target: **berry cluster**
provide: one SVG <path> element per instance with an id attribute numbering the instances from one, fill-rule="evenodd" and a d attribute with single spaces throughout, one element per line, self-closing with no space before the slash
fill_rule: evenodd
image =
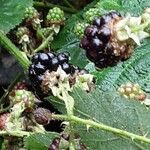
<path id="1" fill-rule="evenodd" d="M 93 22 L 92 25 L 89 26 L 85 29 L 84 36 L 82 39 L 80 44 L 81 48 L 85 49 L 86 51 L 86 55 L 89 59 L 90 60 L 95 63 L 96 67 L 101 68 L 103 68 L 109 66 L 114 66 L 118 61 L 126 59 L 129 57 L 132 51 L 132 47 L 131 43 L 127 42 L 128 41 L 121 42 L 116 38 L 116 34 L 114 26 L 118 21 L 122 19 L 121 15 L 118 13 L 113 11 L 106 14 L 101 17 L 96 18 Z"/>
<path id="2" fill-rule="evenodd" d="M 34 112 L 34 116 L 35 120 L 38 124 L 45 125 L 49 124 L 50 120 L 50 118 L 51 112 L 47 109 L 40 107 L 38 107 Z"/>
<path id="3" fill-rule="evenodd" d="M 47 15 L 47 23 L 50 25 L 54 24 L 63 25 L 65 20 L 64 13 L 60 8 L 56 7 L 52 8 L 54 9 L 50 9 Z"/>
<path id="4" fill-rule="evenodd" d="M 29 7 L 27 8 L 26 8 L 24 16 L 25 19 L 29 19 L 38 18 L 39 14 L 35 8 L 33 7 Z"/>
<path id="5" fill-rule="evenodd" d="M 73 74 L 80 69 L 70 64 L 69 63 L 69 55 L 66 53 L 61 53 L 55 54 L 51 52 L 47 52 L 49 53 L 38 53 L 34 55 L 32 59 L 32 63 L 29 68 L 29 77 L 32 83 L 32 85 L 36 87 L 37 86 L 39 87 L 41 84 L 43 80 L 43 76 L 47 70 L 50 72 L 54 71 L 58 71 L 57 70 L 60 65 L 62 69 L 68 74 Z"/>
<path id="6" fill-rule="evenodd" d="M 79 38 L 82 38 L 84 36 L 84 32 L 85 28 L 90 24 L 83 22 L 81 23 L 77 23 L 75 26 L 74 31 L 75 35 Z"/>
<path id="7" fill-rule="evenodd" d="M 125 84 L 122 84 L 119 88 L 118 90 L 120 94 L 124 96 L 126 98 L 131 99 L 129 98 L 134 98 L 138 100 L 143 101 L 146 99 L 146 94 L 141 88 L 139 84 L 129 83 Z"/>
<path id="8" fill-rule="evenodd" d="M 86 12 L 84 15 L 85 20 L 89 23 L 91 23 L 94 19 L 95 18 L 100 15 L 100 10 L 97 8 L 91 8 L 87 11 Z"/>

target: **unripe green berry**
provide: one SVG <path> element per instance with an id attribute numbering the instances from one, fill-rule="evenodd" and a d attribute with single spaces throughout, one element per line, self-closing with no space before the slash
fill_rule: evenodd
<path id="1" fill-rule="evenodd" d="M 26 8 L 24 17 L 25 19 L 29 19 L 38 18 L 39 17 L 39 13 L 37 11 L 34 7 L 30 7 Z"/>
<path id="2" fill-rule="evenodd" d="M 17 90 L 16 89 L 15 94 L 16 95 L 8 97 L 13 101 L 13 103 L 17 104 L 16 103 L 24 102 L 22 103 L 24 103 L 26 108 L 32 108 L 33 107 L 36 100 L 36 98 L 30 91 L 24 90 Z"/>
<path id="3" fill-rule="evenodd" d="M 97 8 L 93 8 L 89 9 L 86 13 L 85 11 L 84 18 L 85 20 L 90 23 L 97 17 L 101 15 L 100 10 Z"/>
<path id="4" fill-rule="evenodd" d="M 83 37 L 85 28 L 90 24 L 86 23 L 77 23 L 74 28 L 74 32 L 75 34 L 78 38 L 82 38 Z"/>
<path id="5" fill-rule="evenodd" d="M 56 7 L 54 7 L 54 8 L 49 10 L 47 17 L 47 22 L 49 25 L 56 24 L 61 24 L 59 25 L 64 24 L 65 19 L 64 14 L 64 13 L 60 8 Z"/>

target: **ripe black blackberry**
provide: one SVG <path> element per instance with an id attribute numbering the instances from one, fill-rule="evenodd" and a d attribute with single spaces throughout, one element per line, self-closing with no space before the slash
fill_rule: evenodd
<path id="1" fill-rule="evenodd" d="M 58 67 L 61 66 L 61 67 L 66 73 L 67 74 L 73 75 L 78 70 L 80 73 L 80 69 L 74 66 L 69 63 L 69 57 L 68 53 L 60 53 L 56 54 L 49 52 L 47 53 L 39 53 L 35 54 L 32 58 L 32 63 L 29 68 L 29 78 L 32 84 L 36 89 L 40 88 L 44 78 L 45 83 L 46 82 L 45 78 L 45 74 L 47 73 L 51 73 L 53 71 L 57 71 Z"/>
<path id="2" fill-rule="evenodd" d="M 86 53 L 86 55 L 90 61 L 94 62 L 97 68 L 102 68 L 116 65 L 120 60 L 124 60 L 128 58 L 131 54 L 132 53 L 133 43 L 126 41 L 120 42 L 122 41 L 117 40 L 114 25 L 123 18 L 121 16 L 118 12 L 112 11 L 113 12 L 109 12 L 109 13 L 95 19 L 92 24 L 85 29 L 84 36 L 81 40 L 80 45 L 81 48 L 85 49 Z"/>

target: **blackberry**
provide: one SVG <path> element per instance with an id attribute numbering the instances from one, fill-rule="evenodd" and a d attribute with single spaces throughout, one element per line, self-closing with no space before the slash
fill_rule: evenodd
<path id="1" fill-rule="evenodd" d="M 60 8 L 56 7 L 55 7 L 51 9 L 50 9 L 47 15 L 47 24 L 50 25 L 56 24 L 61 25 L 63 25 L 65 20 L 64 13 Z"/>
<path id="2" fill-rule="evenodd" d="M 49 60 L 49 56 L 47 54 L 43 53 L 41 53 L 38 58 L 38 59 L 41 64 L 46 66 L 47 64 L 48 66 Z"/>
<path id="3" fill-rule="evenodd" d="M 91 42 L 92 48 L 97 51 L 99 51 L 100 48 L 102 48 L 103 44 L 101 40 L 102 39 L 100 39 L 97 37 L 96 37 L 92 39 Z"/>
<path id="4" fill-rule="evenodd" d="M 34 65 L 34 69 L 37 75 L 43 74 L 44 73 L 46 69 L 44 65 L 43 65 L 39 62 L 38 64 Z"/>
<path id="5" fill-rule="evenodd" d="M 47 109 L 40 107 L 38 108 L 34 111 L 34 117 L 37 123 L 42 125 L 46 125 L 49 124 L 50 120 L 50 118 L 51 112 Z"/>
<path id="6" fill-rule="evenodd" d="M 48 58 L 51 59 L 55 57 L 55 54 L 51 52 L 49 52 L 46 54 L 50 57 Z"/>
<path id="7" fill-rule="evenodd" d="M 47 52 L 49 53 L 39 53 L 35 54 L 32 58 L 32 63 L 29 68 L 29 78 L 33 86 L 37 89 L 39 87 L 41 87 L 41 85 L 43 82 L 44 77 L 47 71 L 48 74 L 52 72 L 56 72 L 59 66 L 68 74 L 74 74 L 76 69 L 75 68 L 73 65 L 69 64 L 69 54 L 67 53 L 61 53 L 55 54 L 51 52 Z M 50 79 L 45 79 L 48 80 Z M 46 82 L 45 80 L 44 82 Z"/>
<path id="8" fill-rule="evenodd" d="M 96 18 L 93 22 L 92 24 L 98 27 L 101 27 L 101 18 Z"/>
<path id="9" fill-rule="evenodd" d="M 37 11 L 34 7 L 29 7 L 27 8 L 26 8 L 24 16 L 25 19 L 29 19 L 38 18 L 39 15 Z"/>
<path id="10" fill-rule="evenodd" d="M 89 38 L 91 38 L 97 36 L 98 32 L 98 30 L 97 26 L 88 26 L 85 30 L 85 35 Z"/>
<path id="11" fill-rule="evenodd" d="M 112 22 L 112 16 L 110 12 L 109 14 L 107 14 L 101 17 L 101 25 L 103 25 L 108 24 L 111 20 Z"/>
<path id="12" fill-rule="evenodd" d="M 104 26 L 103 26 L 99 32 L 98 35 L 99 39 L 103 42 L 106 43 L 110 40 L 111 32 L 111 31 L 108 27 Z"/>
<path id="13" fill-rule="evenodd" d="M 54 95 L 55 96 L 60 93 L 60 95 L 62 91 L 61 90 L 62 85 L 65 86 L 66 86 L 66 90 L 70 91 L 71 87 L 76 83 L 78 84 L 80 82 L 80 78 L 84 78 L 85 77 L 80 75 L 86 74 L 86 72 L 82 70 L 82 71 L 77 67 L 76 67 L 69 63 L 69 57 L 68 53 L 61 53 L 55 54 L 50 52 L 48 53 L 39 53 L 34 55 L 32 59 L 32 63 L 29 68 L 29 78 L 31 82 L 31 83 L 37 92 L 37 93 L 41 91 L 42 93 L 46 94 L 50 93 Z M 90 75 L 86 76 L 84 82 L 88 82 L 87 86 L 83 86 L 89 91 L 89 88 L 92 83 L 91 79 L 93 79 L 93 76 L 89 74 Z"/>
<path id="14" fill-rule="evenodd" d="M 99 9 L 97 8 L 90 8 L 89 10 L 85 12 L 84 17 L 85 20 L 90 23 L 98 16 L 101 14 Z"/>
<path id="15" fill-rule="evenodd" d="M 122 42 L 117 39 L 116 36 L 115 28 L 114 27 L 116 23 L 122 19 L 121 15 L 117 12 L 113 11 L 100 17 L 97 17 L 92 23 L 92 24 L 85 29 L 84 36 L 81 40 L 80 45 L 81 48 L 85 49 L 86 53 L 86 55 L 89 59 L 90 60 L 95 63 L 96 67 L 101 68 L 102 68 L 115 65 L 121 60 L 127 59 L 131 54 L 132 52 L 132 43 L 127 41 Z"/>
<path id="16" fill-rule="evenodd" d="M 55 57 L 51 59 L 49 65 L 50 65 L 50 69 L 53 69 L 51 70 L 56 71 L 59 65 L 59 61 L 57 57 Z"/>
<path id="17" fill-rule="evenodd" d="M 69 55 L 66 53 L 59 53 L 57 56 L 59 62 L 62 63 L 70 61 L 69 60 Z"/>
<path id="18" fill-rule="evenodd" d="M 115 11 L 111 11 L 113 12 L 110 12 L 110 15 L 113 17 L 111 18 L 115 18 L 122 17 L 120 13 Z"/>
<path id="19" fill-rule="evenodd" d="M 82 23 L 77 23 L 74 28 L 74 32 L 75 34 L 78 38 L 82 38 L 84 36 L 84 32 L 85 28 L 90 24 L 84 22 Z"/>
<path id="20" fill-rule="evenodd" d="M 128 99 L 133 98 L 138 99 L 136 100 L 144 101 L 146 98 L 146 94 L 141 88 L 139 84 L 131 83 L 125 83 L 127 84 L 122 84 L 118 89 L 119 93 L 123 96 Z"/>
<path id="21" fill-rule="evenodd" d="M 71 72 L 71 68 L 70 64 L 69 64 L 65 62 L 65 64 L 64 62 L 61 66 L 62 68 L 67 74 Z"/>

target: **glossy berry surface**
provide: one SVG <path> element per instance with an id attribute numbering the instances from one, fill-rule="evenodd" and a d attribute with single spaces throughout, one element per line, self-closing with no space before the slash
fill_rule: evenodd
<path id="1" fill-rule="evenodd" d="M 69 64 L 65 62 L 66 63 L 64 63 L 61 65 L 63 70 L 67 73 L 67 74 L 71 72 L 71 68 L 70 64 Z"/>
<path id="2" fill-rule="evenodd" d="M 57 57 L 55 57 L 51 59 L 49 65 L 50 65 L 50 69 L 53 69 L 51 70 L 56 71 L 59 65 L 59 61 Z"/>
<path id="3" fill-rule="evenodd" d="M 59 53 L 57 57 L 59 62 L 62 63 L 70 61 L 69 60 L 69 55 L 66 53 Z"/>
<path id="4" fill-rule="evenodd" d="M 87 27 L 84 32 L 84 36 L 81 40 L 80 43 L 80 47 L 84 49 L 85 49 L 86 55 L 89 60 L 95 63 L 96 67 L 101 68 L 107 67 L 110 66 L 114 66 L 118 61 L 122 60 L 124 54 L 117 50 L 121 47 L 120 46 L 114 38 L 113 35 L 113 28 L 112 24 L 116 21 L 121 18 L 121 15 L 117 12 L 113 11 L 100 17 L 95 18 L 95 19 L 90 26 Z"/>
<path id="5" fill-rule="evenodd" d="M 67 73 L 65 74 L 69 74 L 73 75 L 79 68 L 74 66 L 69 63 L 69 54 L 67 53 L 59 53 L 57 54 L 50 52 L 46 53 L 38 53 L 33 56 L 31 60 L 32 60 L 32 64 L 29 67 L 29 78 L 31 82 L 31 83 L 35 89 L 41 88 L 41 85 L 43 81 L 45 73 L 48 71 L 48 72 L 57 71 L 58 67 L 61 66 L 61 68 Z"/>
<path id="6" fill-rule="evenodd" d="M 96 27 L 101 27 L 101 18 L 97 18 L 93 21 L 93 25 L 98 26 Z"/>
<path id="7" fill-rule="evenodd" d="M 99 39 L 105 43 L 107 43 L 109 40 L 111 35 L 111 31 L 108 27 L 104 26 L 103 26 L 99 32 L 99 36 L 98 34 Z"/>

